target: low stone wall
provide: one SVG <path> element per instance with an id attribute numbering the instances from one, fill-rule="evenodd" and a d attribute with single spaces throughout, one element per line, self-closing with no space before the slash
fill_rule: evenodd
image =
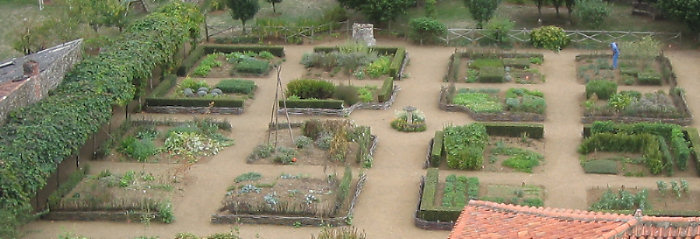
<path id="1" fill-rule="evenodd" d="M 278 109 L 278 114 L 283 114 L 288 113 L 291 115 L 314 115 L 329 116 L 344 117 L 350 115 L 353 111 L 358 109 L 379 110 L 385 110 L 391 107 L 396 99 L 397 93 L 400 89 L 399 85 L 394 85 L 391 97 L 387 101 L 383 102 L 357 103 L 349 107 L 341 109 L 334 109 L 312 108 L 282 108 Z"/>
<path id="2" fill-rule="evenodd" d="M 145 217 L 151 217 L 152 222 L 159 221 L 157 217 L 157 213 L 148 213 L 139 211 L 121 210 L 119 211 L 52 211 L 42 216 L 42 219 L 49 220 L 59 220 L 82 221 L 103 221 L 126 222 L 134 221 L 139 222 Z"/>
<path id="3" fill-rule="evenodd" d="M 447 102 L 447 87 L 442 87 L 440 96 L 439 107 L 441 110 L 453 112 L 464 112 L 477 121 L 499 121 L 522 122 L 541 122 L 545 120 L 545 115 L 533 113 L 521 112 L 512 112 L 490 113 L 477 113 L 473 111 L 467 107 L 461 105 L 449 104 Z"/>
<path id="4" fill-rule="evenodd" d="M 211 216 L 211 223 L 218 224 L 233 224 L 237 223 L 260 224 L 268 224 L 293 226 L 301 224 L 307 226 L 323 226 L 327 225 L 336 226 L 341 226 L 350 225 L 351 220 L 355 206 L 359 198 L 359 196 L 366 181 L 366 175 L 362 174 L 359 179 L 352 199 L 350 203 L 349 209 L 346 215 L 338 217 L 326 218 L 309 217 L 299 216 L 264 215 L 251 215 L 215 214 Z"/>
<path id="5" fill-rule="evenodd" d="M 244 113 L 244 108 L 240 107 L 194 107 L 172 106 L 147 106 L 144 111 L 149 113 L 172 114 L 231 114 L 238 115 Z"/>

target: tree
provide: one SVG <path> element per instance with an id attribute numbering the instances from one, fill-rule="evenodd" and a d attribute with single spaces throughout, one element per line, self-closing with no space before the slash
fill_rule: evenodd
<path id="1" fill-rule="evenodd" d="M 280 3 L 283 1 L 281 0 L 265 0 L 268 2 L 272 4 L 273 8 L 273 13 L 276 13 L 276 9 L 275 5 L 276 3 Z"/>
<path id="2" fill-rule="evenodd" d="M 663 12 L 672 17 L 684 22 L 692 31 L 700 33 L 700 0 L 658 0 L 657 5 Z"/>
<path id="3" fill-rule="evenodd" d="M 360 11 L 374 24 L 379 24 L 388 22 L 394 19 L 399 15 L 404 13 L 415 1 L 413 0 L 338 0 L 342 6 Z"/>
<path id="4" fill-rule="evenodd" d="M 243 31 L 245 34 L 245 25 L 246 21 L 252 19 L 256 14 L 259 10 L 259 4 L 257 0 L 227 0 L 227 4 L 231 11 L 232 18 L 235 20 L 241 20 L 243 27 Z"/>
<path id="5" fill-rule="evenodd" d="M 80 21 L 86 23 L 96 32 L 98 31 L 99 27 L 104 25 L 109 26 L 117 26 L 121 31 L 126 24 L 126 14 L 128 10 L 127 6 L 128 1 L 121 2 L 120 0 L 64 0 L 58 3 L 68 8 L 68 14 L 71 16 L 77 17 Z"/>
<path id="6" fill-rule="evenodd" d="M 422 45 L 424 41 L 431 42 L 436 40 L 438 36 L 443 36 L 448 31 L 445 25 L 437 20 L 427 17 L 421 17 L 419 18 L 414 18 L 410 20 L 411 33 L 410 35 L 413 40 L 418 42 Z"/>
<path id="7" fill-rule="evenodd" d="M 551 0 L 552 3 L 555 8 L 557 18 L 558 17 L 560 16 L 559 11 L 559 9 L 563 2 L 563 0 Z"/>
<path id="8" fill-rule="evenodd" d="M 464 0 L 465 5 L 469 10 L 471 14 L 473 19 L 477 21 L 477 28 L 481 29 L 484 22 L 488 22 L 492 17 L 500 2 L 500 0 Z"/>
<path id="9" fill-rule="evenodd" d="M 601 0 L 576 0 L 577 11 L 573 14 L 578 18 L 578 22 L 582 23 L 587 26 L 594 28 L 599 28 L 603 24 L 605 20 L 610 14 L 611 10 L 607 3 L 606 3 Z"/>

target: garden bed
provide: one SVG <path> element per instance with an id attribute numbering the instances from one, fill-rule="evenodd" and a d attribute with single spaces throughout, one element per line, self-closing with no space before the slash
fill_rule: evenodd
<path id="1" fill-rule="evenodd" d="M 174 75 L 170 75 L 157 87 L 153 91 L 145 100 L 145 111 L 151 113 L 191 113 L 208 114 L 212 113 L 221 114 L 242 114 L 246 103 L 249 105 L 248 99 L 252 99 L 257 88 L 256 84 L 252 80 L 234 79 L 202 79 L 182 78 L 178 79 Z"/>
<path id="2" fill-rule="evenodd" d="M 231 126 L 227 121 L 215 121 L 206 119 L 182 122 L 134 120 L 125 121 L 113 135 L 100 148 L 98 157 L 108 161 L 132 161 L 145 162 L 180 163 L 184 162 L 193 163 L 216 154 L 224 147 L 233 145 L 233 139 L 229 139 Z"/>
<path id="3" fill-rule="evenodd" d="M 539 72 L 544 58 L 542 54 L 520 53 L 514 53 L 487 51 L 480 52 L 474 51 L 462 51 L 456 52 L 451 56 L 447 75 L 443 80 L 449 82 L 462 82 L 473 83 L 477 82 L 484 83 L 502 83 L 511 82 L 521 84 L 537 84 L 545 82 L 545 76 Z"/>
<path id="4" fill-rule="evenodd" d="M 584 139 L 578 150 L 581 155 L 580 162 L 586 173 L 609 174 L 629 176 L 636 176 L 657 175 L 663 173 L 669 176 L 684 176 L 695 177 L 695 172 L 686 169 L 692 167 L 695 162 L 692 158 L 691 151 L 692 142 L 688 138 L 681 127 L 675 124 L 653 123 L 646 123 L 624 124 L 607 121 L 605 122 L 596 122 L 588 129 L 584 129 Z"/>
<path id="5" fill-rule="evenodd" d="M 202 44 L 191 51 L 188 57 L 183 60 L 182 64 L 178 67 L 177 72 L 178 76 L 208 77 L 215 78 L 224 78 L 232 76 L 236 76 L 257 77 L 267 75 L 274 65 L 279 65 L 284 59 L 284 50 L 282 46 L 252 46 L 209 44 Z"/>
<path id="6" fill-rule="evenodd" d="M 440 97 L 439 106 L 442 110 L 454 112 L 464 112 L 471 116 L 474 120 L 481 121 L 544 121 L 546 112 L 546 103 L 544 99 L 544 95 L 538 91 L 532 91 L 522 88 L 511 88 L 505 92 L 501 92 L 497 89 L 462 89 L 456 90 L 453 85 L 448 87 L 442 87 Z"/>
<path id="7" fill-rule="evenodd" d="M 337 165 L 360 166 L 366 168 L 372 167 L 373 161 L 373 154 L 377 144 L 377 137 L 372 135 L 369 127 L 352 125 L 348 120 L 323 120 L 312 119 L 300 124 L 292 124 L 288 127 L 271 128 L 270 136 L 267 142 L 257 146 L 247 158 L 247 163 L 283 164 L 316 165 Z M 290 136 L 295 135 L 294 141 Z"/>
<path id="8" fill-rule="evenodd" d="M 496 123 L 481 124 L 477 123 L 470 125 L 458 127 L 452 126 L 446 128 L 442 131 L 437 131 L 429 146 L 429 150 L 426 160 L 425 167 L 437 167 L 443 169 L 463 169 L 499 172 L 538 172 L 540 169 L 539 165 L 544 161 L 543 153 L 545 149 L 545 143 L 541 141 L 543 129 L 541 125 L 510 124 Z"/>
<path id="9" fill-rule="evenodd" d="M 592 188 L 587 190 L 587 200 L 591 210 L 625 214 L 631 214 L 638 208 L 642 209 L 642 213 L 647 216 L 683 216 L 687 217 L 691 216 L 695 217 L 700 216 L 700 192 L 696 191 L 688 191 L 687 181 L 683 180 L 673 181 L 662 181 L 657 181 L 657 185 L 663 185 L 662 190 L 649 188 L 625 187 L 617 189 L 605 188 Z M 685 188 L 682 186 L 685 182 Z M 675 186 L 670 185 L 675 184 Z"/>
<path id="10" fill-rule="evenodd" d="M 577 79 L 580 83 L 585 84 L 592 80 L 605 80 L 615 82 L 620 85 L 667 86 L 671 84 L 672 72 L 669 65 L 664 64 L 664 56 L 659 56 L 655 58 L 634 57 L 620 58 L 617 69 L 612 69 L 612 55 L 576 55 Z"/>
<path id="11" fill-rule="evenodd" d="M 381 87 L 368 86 L 360 87 L 339 85 L 341 86 L 336 86 L 329 82 L 325 81 L 304 79 L 293 81 L 297 83 L 287 85 L 287 93 L 290 94 L 286 100 L 279 100 L 278 114 L 309 115 L 314 115 L 335 116 L 344 117 L 349 115 L 356 109 L 387 110 L 393 103 L 399 90 L 398 86 L 394 84 L 394 79 L 390 77 L 385 79 Z"/>
<path id="12" fill-rule="evenodd" d="M 96 175 L 85 176 L 74 188 L 64 195 L 53 195 L 49 200 L 50 212 L 41 218 L 51 220 L 85 220 L 130 221 L 149 222 L 154 221 L 170 223 L 174 220 L 170 199 L 176 186 L 172 175 L 166 174 L 155 174 L 148 172 L 130 170 L 121 174 L 113 173 L 108 170 L 105 170 Z"/>
<path id="13" fill-rule="evenodd" d="M 301 61 L 307 70 L 305 77 L 309 77 L 325 79 L 346 80 L 357 79 L 357 80 L 382 78 L 386 76 L 401 80 L 404 68 L 407 62 L 407 54 L 404 47 L 378 47 L 380 46 L 369 47 L 358 44 L 349 44 L 335 47 L 315 47 L 314 52 L 304 54 Z"/>
<path id="14" fill-rule="evenodd" d="M 365 175 L 361 174 L 357 180 L 353 179 L 351 170 L 347 166 L 342 176 L 338 175 L 330 175 L 326 178 L 320 179 L 310 178 L 306 176 L 285 174 L 275 177 L 268 177 L 252 172 L 238 176 L 226 194 L 219 212 L 211 217 L 211 222 L 219 224 L 230 223 L 272 224 L 294 226 L 321 226 L 328 225 L 335 226 L 350 225 L 352 218 L 352 212 L 366 179 Z"/>
<path id="15" fill-rule="evenodd" d="M 541 186 L 527 185 L 480 184 L 478 178 L 472 177 L 468 178 L 463 176 L 449 175 L 446 177 L 444 183 L 439 181 L 439 170 L 435 168 L 428 169 L 427 176 L 421 180 L 421 187 L 418 207 L 415 215 L 414 222 L 416 226 L 424 229 L 439 230 L 450 230 L 462 211 L 464 207 L 471 199 L 497 202 L 502 203 L 522 205 L 539 207 L 543 206 L 544 194 L 544 190 Z"/>

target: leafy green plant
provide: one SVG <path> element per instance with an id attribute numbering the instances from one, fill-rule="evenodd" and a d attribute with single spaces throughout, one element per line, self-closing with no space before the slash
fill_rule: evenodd
<path id="1" fill-rule="evenodd" d="M 545 26 L 534 29 L 531 33 L 530 38 L 531 45 L 532 43 L 534 47 L 543 48 L 558 52 L 570 42 L 570 39 L 566 35 L 563 29 L 559 27 L 553 26 Z"/>
<path id="2" fill-rule="evenodd" d="M 234 180 L 234 182 L 237 183 L 248 181 L 256 181 L 262 178 L 262 176 L 260 173 L 254 172 L 248 172 L 237 176 Z"/>
<path id="3" fill-rule="evenodd" d="M 672 181 L 670 182 L 671 188 L 672 190 L 677 197 L 679 198 L 683 195 L 681 195 L 682 191 L 679 185 L 676 181 Z"/>
<path id="4" fill-rule="evenodd" d="M 193 72 L 194 77 L 195 76 L 206 77 L 210 72 L 212 68 L 214 68 L 222 66 L 222 62 L 221 62 L 216 59 L 224 54 L 218 53 L 213 53 L 206 56 L 195 69 Z"/>
<path id="5" fill-rule="evenodd" d="M 296 151 L 293 149 L 285 147 L 279 146 L 276 150 L 273 156 L 273 161 L 277 163 L 286 164 L 290 164 L 294 162 L 293 159 L 294 159 L 296 155 Z"/>
<path id="6" fill-rule="evenodd" d="M 668 188 L 667 183 L 662 180 L 660 180 L 656 182 L 657 186 L 657 188 L 660 194 L 664 195 L 666 191 Z"/>
<path id="7" fill-rule="evenodd" d="M 235 65 L 234 70 L 239 73 L 247 73 L 261 75 L 267 73 L 270 69 L 270 64 L 268 61 L 264 60 L 260 60 L 253 58 L 246 58 Z"/>
<path id="8" fill-rule="evenodd" d="M 472 92 L 468 92 L 466 93 L 460 93 L 456 94 L 452 100 L 452 104 L 462 105 L 477 113 L 496 113 L 504 111 L 504 105 L 499 102 L 497 98 L 486 93 Z"/>
<path id="9" fill-rule="evenodd" d="M 166 223 L 168 224 L 173 222 L 175 219 L 174 214 L 172 210 L 172 204 L 168 201 L 158 202 L 158 216 L 161 222 Z"/>
<path id="10" fill-rule="evenodd" d="M 367 66 L 366 70 L 371 78 L 376 78 L 380 76 L 388 74 L 390 69 L 391 63 L 391 58 L 387 56 L 382 56 Z"/>
<path id="11" fill-rule="evenodd" d="M 358 232 L 357 228 L 351 227 L 333 227 L 335 228 L 327 227 L 323 227 L 323 228 L 317 237 L 312 235 L 312 239 L 365 239 L 367 238 L 364 232 Z"/>
<path id="12" fill-rule="evenodd" d="M 275 56 L 271 52 L 267 51 L 260 51 L 258 54 L 259 57 L 264 59 L 269 60 L 273 59 Z"/>
<path id="13" fill-rule="evenodd" d="M 312 98 L 321 99 L 331 98 L 335 90 L 335 86 L 330 82 L 320 80 L 306 79 L 299 79 L 290 81 L 287 85 L 287 95 L 295 95 L 303 99 L 308 99 Z"/>
<path id="14" fill-rule="evenodd" d="M 305 148 L 309 146 L 313 143 L 313 140 L 311 138 L 301 135 L 303 136 L 298 136 L 295 140 L 295 144 L 297 148 Z"/>
<path id="15" fill-rule="evenodd" d="M 466 126 L 452 126 L 444 128 L 444 146 L 447 154 L 446 158 L 448 167 L 460 169 L 479 169 L 483 164 L 483 153 L 489 137 L 483 124 L 474 123 Z"/>
<path id="16" fill-rule="evenodd" d="M 254 81 L 250 80 L 236 79 L 226 79 L 228 80 L 223 80 L 214 86 L 219 89 L 225 93 L 231 93 L 250 94 L 254 92 L 257 87 Z"/>
<path id="17" fill-rule="evenodd" d="M 638 208 L 643 210 L 646 209 L 651 209 L 651 208 L 647 200 L 648 196 L 648 193 L 645 188 L 636 194 L 633 194 L 625 190 L 621 189 L 616 193 L 609 189 L 601 196 L 599 200 L 591 205 L 591 210 L 599 211 L 602 210 L 633 210 Z"/>
<path id="18" fill-rule="evenodd" d="M 586 95 L 587 99 L 591 97 L 595 93 L 599 99 L 603 99 L 607 100 L 617 92 L 617 83 L 612 81 L 602 80 L 591 80 L 586 85 Z"/>
<path id="19" fill-rule="evenodd" d="M 200 80 L 198 81 L 188 77 L 181 81 L 183 82 L 178 84 L 177 89 L 178 92 L 184 92 L 184 90 L 188 88 L 193 90 L 194 91 L 195 91 L 201 88 L 209 88 L 209 85 L 204 80 Z"/>
<path id="20" fill-rule="evenodd" d="M 421 44 L 425 43 L 437 42 L 440 36 L 444 36 L 447 32 L 447 28 L 444 24 L 437 20 L 427 17 L 421 17 L 419 18 L 414 18 L 410 20 L 409 24 L 411 31 L 410 33 L 411 39 Z"/>

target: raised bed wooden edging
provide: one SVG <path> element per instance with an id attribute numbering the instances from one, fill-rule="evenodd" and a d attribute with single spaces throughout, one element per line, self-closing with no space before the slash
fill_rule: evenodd
<path id="1" fill-rule="evenodd" d="M 233 224 L 238 223 L 261 224 L 268 224 L 294 226 L 301 224 L 307 226 L 324 226 L 328 225 L 335 226 L 341 226 L 350 225 L 354 208 L 359 198 L 359 196 L 366 181 L 366 175 L 362 174 L 359 179 L 347 214 L 343 216 L 339 217 L 326 218 L 306 217 L 283 216 L 277 215 L 227 215 L 215 214 L 211 216 L 211 222 L 215 224 Z"/>
<path id="2" fill-rule="evenodd" d="M 541 122 L 545 120 L 545 115 L 538 114 L 534 113 L 522 112 L 513 112 L 491 113 L 477 113 L 465 106 L 452 104 L 447 104 L 447 89 L 449 88 L 443 86 L 440 93 L 439 108 L 442 110 L 450 112 L 463 112 L 467 113 L 470 117 L 477 121 L 499 121 L 522 122 Z"/>
<path id="3" fill-rule="evenodd" d="M 401 88 L 395 84 L 390 99 L 384 102 L 357 103 L 349 107 L 341 109 L 334 109 L 312 108 L 282 108 L 278 109 L 278 114 L 283 114 L 288 113 L 292 115 L 315 115 L 330 116 L 345 117 L 350 115 L 353 111 L 358 109 L 379 110 L 386 110 L 392 106 L 396 98 L 397 93 Z"/>
<path id="4" fill-rule="evenodd" d="M 414 225 L 419 228 L 427 230 L 451 230 L 454 226 L 454 222 L 450 222 L 430 221 L 422 219 L 418 217 L 420 211 L 420 207 L 422 202 L 422 197 L 425 181 L 425 177 L 422 175 L 419 187 L 419 194 L 417 207 L 414 213 Z"/>
<path id="5" fill-rule="evenodd" d="M 51 211 L 40 218 L 47 220 L 59 220 L 82 221 L 104 221 L 125 222 L 134 221 L 138 222 L 146 217 L 150 217 L 151 221 L 156 222 L 160 222 L 159 217 L 157 212 L 150 212 L 150 213 L 139 211 L 126 210 L 104 211 L 64 211 L 61 210 L 57 211 Z"/>
<path id="6" fill-rule="evenodd" d="M 244 113 L 244 107 L 195 107 L 173 106 L 148 106 L 143 110 L 149 113 L 172 114 L 227 114 L 238 115 Z"/>

